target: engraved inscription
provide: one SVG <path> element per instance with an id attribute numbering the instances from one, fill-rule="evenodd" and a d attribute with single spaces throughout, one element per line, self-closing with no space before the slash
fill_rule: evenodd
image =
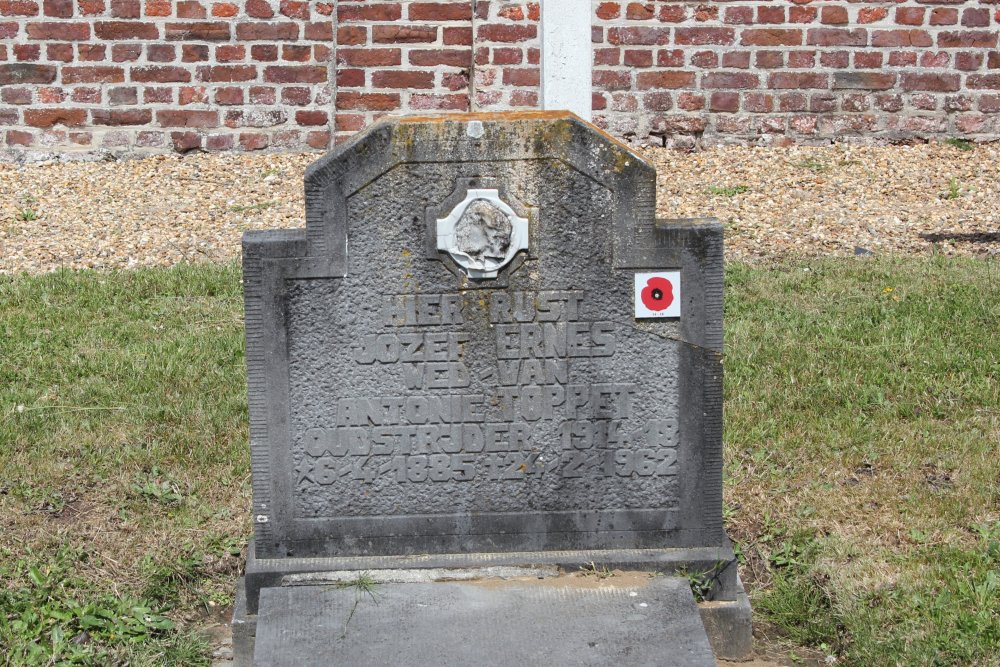
<path id="1" fill-rule="evenodd" d="M 579 290 L 493 291 L 471 298 L 452 293 L 384 295 L 379 309 L 381 328 L 356 338 L 349 356 L 358 367 L 381 368 L 397 377 L 400 386 L 413 395 L 341 397 L 328 412 L 334 416 L 329 422 L 312 424 L 302 433 L 297 444 L 303 455 L 297 467 L 297 487 L 388 483 L 398 485 L 463 482 L 524 482 L 551 479 L 616 479 L 632 481 L 677 475 L 678 420 L 636 417 L 637 384 L 626 382 L 574 382 L 574 366 L 612 358 L 619 349 L 614 322 L 584 317 L 585 293 Z M 461 327 L 473 318 L 486 319 L 492 339 L 475 341 Z M 479 361 L 469 360 L 475 347 L 480 353 Z"/>

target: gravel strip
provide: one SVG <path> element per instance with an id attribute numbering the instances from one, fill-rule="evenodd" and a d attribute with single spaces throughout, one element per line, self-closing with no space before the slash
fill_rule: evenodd
<path id="1" fill-rule="evenodd" d="M 670 218 L 715 216 L 726 224 L 727 257 L 732 260 L 766 260 L 789 255 L 852 255 L 857 247 L 881 254 L 1000 255 L 1000 144 L 982 145 L 968 151 L 946 144 L 876 147 L 843 144 L 829 147 L 758 148 L 722 147 L 691 154 L 651 147 L 643 151 L 658 169 L 658 214 Z M 239 254 L 239 239 L 244 230 L 303 226 L 302 175 L 318 153 L 277 155 L 199 154 L 186 156 L 164 155 L 139 160 L 0 165 L 0 273 L 43 273 L 62 267 L 107 269 L 229 259 Z"/>

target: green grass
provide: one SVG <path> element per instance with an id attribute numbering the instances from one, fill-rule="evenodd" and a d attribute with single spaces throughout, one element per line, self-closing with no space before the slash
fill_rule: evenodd
<path id="1" fill-rule="evenodd" d="M 1000 314 L 1000 274 L 996 262 L 939 258 L 793 261 L 765 268 L 734 264 L 727 269 L 726 410 L 726 519 L 736 542 L 758 619 L 792 648 L 809 647 L 836 654 L 843 665 L 990 665 L 1000 648 L 998 588 L 1000 389 L 1000 348 L 994 334 Z M 208 651 L 194 631 L 212 610 L 229 605 L 251 523 L 239 268 L 204 265 L 116 273 L 62 272 L 40 277 L 0 277 L 0 512 L 11 520 L 0 536 L 0 638 L 12 664 L 205 664 Z"/>
<path id="2" fill-rule="evenodd" d="M 732 197 L 749 191 L 749 187 L 745 185 L 736 185 L 734 186 L 709 186 L 705 189 L 709 194 L 728 197 Z"/>
<path id="3" fill-rule="evenodd" d="M 968 140 L 956 138 L 948 138 L 943 142 L 946 144 L 963 151 L 970 151 L 975 148 L 975 144 Z"/>

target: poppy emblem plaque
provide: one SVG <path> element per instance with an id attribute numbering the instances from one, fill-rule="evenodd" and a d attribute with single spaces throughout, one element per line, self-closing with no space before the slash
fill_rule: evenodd
<path id="1" fill-rule="evenodd" d="M 436 220 L 437 249 L 448 253 L 471 279 L 495 278 L 499 270 L 508 264 L 520 250 L 528 250 L 528 220 L 520 216 L 506 203 L 500 199 L 498 189 L 474 189 L 470 188 L 465 197 L 446 217 Z"/>
<path id="2" fill-rule="evenodd" d="M 681 316 L 680 271 L 671 271 L 669 272 L 645 273 L 635 273 L 635 318 L 676 318 Z"/>

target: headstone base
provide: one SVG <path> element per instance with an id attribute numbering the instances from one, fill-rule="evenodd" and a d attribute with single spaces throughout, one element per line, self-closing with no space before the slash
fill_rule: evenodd
<path id="1" fill-rule="evenodd" d="M 406 665 L 417 667 L 460 665 L 505 666 L 515 664 L 575 665 L 653 665 L 669 667 L 714 667 L 715 661 L 687 581 L 677 577 L 640 577 L 619 586 L 612 578 L 584 577 L 545 577 L 533 580 L 414 583 L 377 585 L 369 589 L 357 585 L 293 586 L 262 590 L 253 666 L 272 667 L 322 665 Z"/>

